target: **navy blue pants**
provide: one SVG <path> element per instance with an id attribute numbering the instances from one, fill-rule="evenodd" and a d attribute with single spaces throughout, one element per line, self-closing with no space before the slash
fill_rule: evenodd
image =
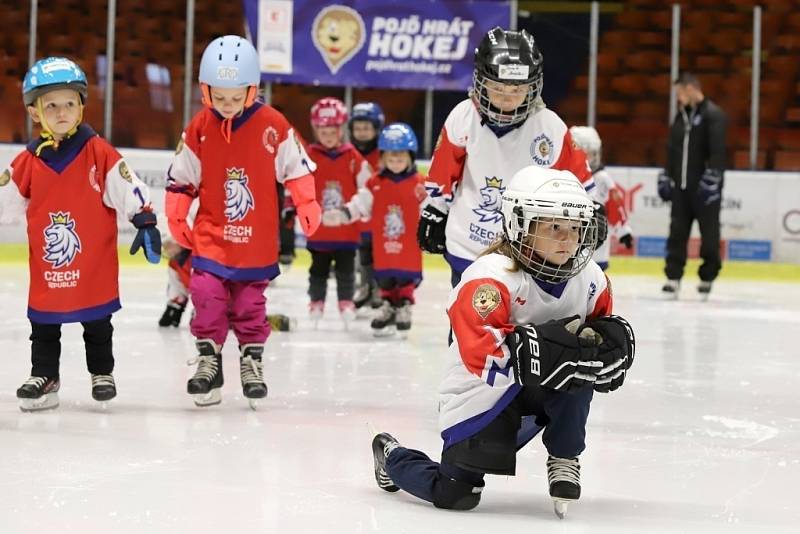
<path id="1" fill-rule="evenodd" d="M 482 488 L 484 476 L 490 469 L 480 470 L 475 464 L 498 465 L 509 464 L 511 471 L 504 474 L 513 474 L 516 450 L 532 439 L 543 424 L 544 430 L 542 441 L 550 455 L 565 458 L 576 458 L 585 448 L 585 427 L 593 394 L 592 387 L 587 387 L 573 393 L 564 393 L 542 388 L 525 388 L 505 410 L 488 426 L 477 434 L 452 446 L 456 448 L 462 445 L 463 454 L 446 454 L 451 461 L 436 462 L 421 451 L 400 447 L 391 452 L 386 463 L 387 474 L 398 487 L 419 498 L 444 508 L 451 508 L 441 503 L 457 503 L 462 496 L 447 493 L 469 492 L 475 488 Z M 485 444 L 493 452 L 486 452 L 481 457 L 481 451 L 470 445 L 468 441 Z"/>

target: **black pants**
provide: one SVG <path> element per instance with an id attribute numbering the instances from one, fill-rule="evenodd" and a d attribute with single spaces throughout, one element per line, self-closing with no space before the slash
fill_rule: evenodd
<path id="1" fill-rule="evenodd" d="M 371 234 L 369 237 L 362 236 L 362 240 L 358 250 L 359 270 L 361 279 L 360 281 L 360 285 L 365 286 L 369 285 L 373 287 L 375 286 L 373 261 Z"/>
<path id="2" fill-rule="evenodd" d="M 707 206 L 701 206 L 697 200 L 697 193 L 692 190 L 682 190 L 676 189 L 673 194 L 671 205 L 671 218 L 667 249 L 665 272 L 668 279 L 677 280 L 682 279 L 687 258 L 687 245 L 693 222 L 697 220 L 701 236 L 701 243 L 700 254 L 702 261 L 698 274 L 702 281 L 714 281 L 721 268 L 720 243 L 720 201 L 715 202 Z"/>
<path id="3" fill-rule="evenodd" d="M 31 355 L 32 365 L 31 375 L 58 378 L 61 349 L 60 339 L 61 335 L 61 324 L 45 324 L 31 321 L 32 332 L 30 337 L 32 353 Z M 111 374 L 114 368 L 114 359 L 112 349 L 113 326 L 110 315 L 103 319 L 81 323 L 84 329 L 83 337 L 85 344 L 87 368 L 91 374 Z"/>
<path id="4" fill-rule="evenodd" d="M 333 262 L 337 283 L 337 295 L 339 301 L 353 299 L 355 282 L 355 250 L 344 250 L 320 251 L 309 249 L 312 257 L 312 262 L 309 271 L 309 294 L 311 301 L 324 301 L 326 296 L 328 279 Z"/>

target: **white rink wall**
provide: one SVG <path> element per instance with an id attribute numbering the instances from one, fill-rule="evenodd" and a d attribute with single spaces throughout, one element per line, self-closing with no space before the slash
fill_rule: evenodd
<path id="1" fill-rule="evenodd" d="M 800 172 L 727 171 L 726 175 L 721 217 L 724 258 L 731 260 L 773 261 L 787 263 L 800 263 Z M 631 225 L 637 238 L 635 254 L 639 256 L 663 256 L 669 221 L 669 205 L 659 199 L 656 190 L 656 175 L 660 169 L 644 167 L 608 167 L 609 171 L 616 182 L 624 189 Z M 151 188 L 151 197 L 155 210 L 160 216 L 163 212 L 163 200 L 164 177 L 172 157 L 172 151 L 124 148 L 119 150 L 144 182 Z M 24 220 L 0 226 L 0 243 L 22 243 L 26 242 Z M 0 144 L 0 169 L 4 169 L 24 145 Z M 696 256 L 698 230 L 695 224 L 690 245 L 690 256 Z M 120 222 L 120 234 L 134 234 L 131 224 Z M 0 221 L 5 218 L 0 204 Z M 426 168 L 428 162 L 420 161 Z"/>

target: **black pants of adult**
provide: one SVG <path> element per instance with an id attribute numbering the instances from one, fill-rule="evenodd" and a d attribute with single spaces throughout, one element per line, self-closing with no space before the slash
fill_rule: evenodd
<path id="1" fill-rule="evenodd" d="M 32 332 L 30 337 L 31 343 L 32 376 L 44 376 L 52 378 L 59 378 L 61 347 L 61 324 L 45 324 L 31 321 Z M 113 326 L 110 315 L 105 318 L 93 321 L 81 322 L 84 330 L 83 337 L 85 345 L 87 367 L 90 374 L 111 374 L 114 368 L 114 359 L 112 349 Z"/>
<path id="2" fill-rule="evenodd" d="M 343 250 L 321 251 L 309 249 L 312 257 L 312 262 L 309 271 L 309 296 L 312 301 L 324 301 L 326 296 L 328 279 L 332 263 L 335 272 L 337 287 L 338 300 L 352 300 L 354 292 L 355 280 L 355 250 Z"/>
<path id="3" fill-rule="evenodd" d="M 665 268 L 665 273 L 668 279 L 679 280 L 683 277 L 687 256 L 687 246 L 693 222 L 697 220 L 701 236 L 700 256 L 702 260 L 698 273 L 702 281 L 714 281 L 721 269 L 720 240 L 720 200 L 704 207 L 698 201 L 696 192 L 692 190 L 682 190 L 676 189 L 673 193 L 671 204 L 671 217 Z"/>
<path id="4" fill-rule="evenodd" d="M 523 388 L 510 404 L 485 427 L 476 434 L 443 450 L 441 463 L 434 461 L 421 451 L 399 447 L 389 454 L 386 464 L 387 474 L 399 488 L 440 508 L 463 510 L 474 508 L 479 502 L 485 474 L 515 475 L 516 451 L 533 436 L 520 440 L 520 431 L 525 429 L 523 423 L 527 416 L 535 416 L 537 425 L 544 426 L 542 441 L 550 455 L 565 458 L 577 457 L 585 448 L 585 429 L 593 393 L 591 386 L 569 393 L 540 388 Z"/>

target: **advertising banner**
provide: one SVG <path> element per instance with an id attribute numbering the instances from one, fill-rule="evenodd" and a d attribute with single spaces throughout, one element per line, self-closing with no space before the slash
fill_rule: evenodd
<path id="1" fill-rule="evenodd" d="M 412 2 L 397 0 L 244 0 L 249 29 L 259 52 L 263 80 L 268 81 L 317 85 L 419 89 L 464 90 L 472 84 L 474 50 L 484 34 L 495 26 L 508 27 L 510 20 L 510 3 L 503 0 L 445 0 Z"/>

